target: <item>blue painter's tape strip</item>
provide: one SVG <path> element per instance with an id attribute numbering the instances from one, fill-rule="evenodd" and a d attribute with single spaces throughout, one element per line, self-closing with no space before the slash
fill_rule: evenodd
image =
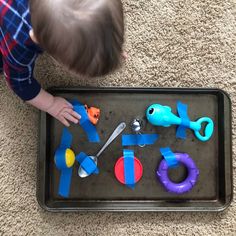
<path id="1" fill-rule="evenodd" d="M 124 163 L 124 171 L 125 183 L 128 187 L 133 188 L 134 188 L 135 182 L 135 176 L 134 159 L 134 152 L 131 150 L 125 150 L 123 151 Z"/>
<path id="2" fill-rule="evenodd" d="M 130 135 L 122 135 L 122 145 L 124 146 L 141 145 L 150 145 L 154 144 L 154 142 L 158 139 L 158 135 L 156 134 L 132 134 Z"/>
<path id="3" fill-rule="evenodd" d="M 68 168 L 66 165 L 65 154 L 66 156 L 66 149 L 71 147 L 72 139 L 72 135 L 67 128 L 63 128 L 60 146 L 57 150 L 56 150 L 54 159 L 57 168 L 61 171 L 60 176 L 59 185 L 58 194 L 63 197 L 68 197 L 70 189 L 71 180 L 72 174 L 72 168 Z"/>
<path id="4" fill-rule="evenodd" d="M 88 156 L 83 160 L 82 164 L 81 162 L 81 166 L 90 176 L 90 174 L 95 173 L 97 174 L 98 172 L 97 166 L 95 162 Z"/>
<path id="5" fill-rule="evenodd" d="M 188 107 L 187 105 L 180 102 L 177 102 L 177 109 L 179 116 L 181 119 L 181 124 L 178 126 L 176 134 L 176 137 L 183 139 L 186 139 L 186 129 L 190 127 L 190 121 L 187 113 Z"/>
<path id="6" fill-rule="evenodd" d="M 55 161 L 54 159 L 57 168 L 60 170 L 67 168 L 65 160 L 65 155 L 66 149 L 62 148 L 60 148 L 56 150 L 55 157 Z"/>
<path id="7" fill-rule="evenodd" d="M 77 155 L 76 156 L 76 160 L 81 164 L 83 161 L 87 156 L 87 154 L 83 152 L 81 152 Z"/>
<path id="8" fill-rule="evenodd" d="M 175 154 L 171 151 L 172 150 L 168 147 L 164 148 L 160 148 L 160 151 L 165 160 L 166 160 L 168 167 L 177 167 L 179 164 L 178 160 L 176 159 Z"/>
<path id="9" fill-rule="evenodd" d="M 83 104 L 82 106 L 79 102 L 73 101 L 72 104 L 74 106 L 74 110 L 81 115 L 80 124 L 81 126 L 84 130 L 85 131 L 90 142 L 100 142 L 100 139 L 98 133 L 97 134 L 96 128 L 90 121 L 86 110 Z"/>
<path id="10" fill-rule="evenodd" d="M 66 148 L 64 149 L 69 148 L 70 148 L 72 143 L 72 135 L 67 128 L 63 128 L 63 130 L 61 140 L 60 148 Z"/>
<path id="11" fill-rule="evenodd" d="M 69 102 L 74 106 L 74 105 L 78 105 L 79 106 L 84 104 L 81 104 L 78 100 L 74 99 Z"/>
<path id="12" fill-rule="evenodd" d="M 64 197 L 68 197 L 69 195 L 71 182 L 72 172 L 72 168 L 65 168 L 67 169 L 63 169 L 61 172 L 59 187 L 59 192 L 58 192 L 60 196 Z"/>
<path id="13" fill-rule="evenodd" d="M 76 156 L 76 159 L 80 164 L 84 171 L 86 171 L 89 175 L 92 174 L 98 174 L 99 172 L 99 171 L 96 164 L 93 159 L 92 159 L 84 153 L 82 151 L 80 154 Z"/>

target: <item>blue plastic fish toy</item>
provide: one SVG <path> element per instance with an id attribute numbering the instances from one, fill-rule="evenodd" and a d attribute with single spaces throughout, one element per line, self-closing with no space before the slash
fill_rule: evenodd
<path id="1" fill-rule="evenodd" d="M 206 141 L 210 139 L 213 133 L 214 128 L 214 124 L 212 120 L 208 117 L 203 117 L 194 122 L 195 121 L 190 121 L 188 116 L 187 113 L 187 105 L 180 102 L 178 102 L 177 105 L 177 109 L 179 116 L 179 117 L 171 112 L 171 107 L 158 104 L 154 104 L 148 107 L 146 111 L 146 116 L 148 120 L 152 125 L 159 126 L 168 127 L 172 125 L 178 125 L 176 136 L 179 138 L 185 139 L 186 137 L 186 129 L 189 128 L 193 130 L 197 138 L 202 141 Z M 200 132 L 202 128 L 202 123 L 206 123 L 206 125 L 203 136 Z"/>

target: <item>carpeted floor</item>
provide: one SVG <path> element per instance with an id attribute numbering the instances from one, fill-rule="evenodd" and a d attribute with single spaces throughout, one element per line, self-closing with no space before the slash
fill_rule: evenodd
<path id="1" fill-rule="evenodd" d="M 45 88 L 52 86 L 125 86 L 192 87 L 217 87 L 223 89 L 229 93 L 232 99 L 233 115 L 233 138 L 234 172 L 236 167 L 236 125 L 235 121 L 236 101 L 236 2 L 232 0 L 137 0 L 124 0 L 124 4 L 126 20 L 126 49 L 130 57 L 122 68 L 114 74 L 104 78 L 84 80 L 70 77 L 57 66 L 46 56 L 39 58 L 35 73 L 37 78 Z M 3 78 L 1 76 L 0 85 L 0 221 L 0 235 L 236 235 L 236 204 L 234 200 L 228 210 L 222 213 L 86 213 L 54 214 L 43 211 L 36 202 L 36 167 L 38 136 L 38 111 L 28 106 L 15 97 L 7 87 Z"/>

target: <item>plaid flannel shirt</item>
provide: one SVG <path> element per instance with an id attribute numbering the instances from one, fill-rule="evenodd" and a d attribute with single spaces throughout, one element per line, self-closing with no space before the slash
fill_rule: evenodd
<path id="1" fill-rule="evenodd" d="M 0 56 L 0 67 L 2 63 L 5 78 L 9 86 L 21 99 L 26 100 L 30 100 L 37 96 L 40 91 L 41 87 L 39 83 L 34 79 L 33 74 L 34 65 L 38 54 L 42 52 L 40 48 L 32 41 L 29 35 L 29 31 L 31 30 L 30 12 L 29 11 L 28 0 L 0 0 L 0 47 L 1 51 Z"/>

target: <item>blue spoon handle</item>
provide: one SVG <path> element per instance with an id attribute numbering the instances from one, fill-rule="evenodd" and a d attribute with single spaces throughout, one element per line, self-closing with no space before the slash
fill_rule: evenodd
<path id="1" fill-rule="evenodd" d="M 213 133 L 214 129 L 214 124 L 212 120 L 208 117 L 203 117 L 194 122 L 190 122 L 190 127 L 193 131 L 194 129 L 195 136 L 201 141 L 206 141 L 210 139 Z M 202 128 L 202 124 L 204 123 L 207 123 L 203 133 L 204 133 L 203 136 L 200 132 Z"/>

